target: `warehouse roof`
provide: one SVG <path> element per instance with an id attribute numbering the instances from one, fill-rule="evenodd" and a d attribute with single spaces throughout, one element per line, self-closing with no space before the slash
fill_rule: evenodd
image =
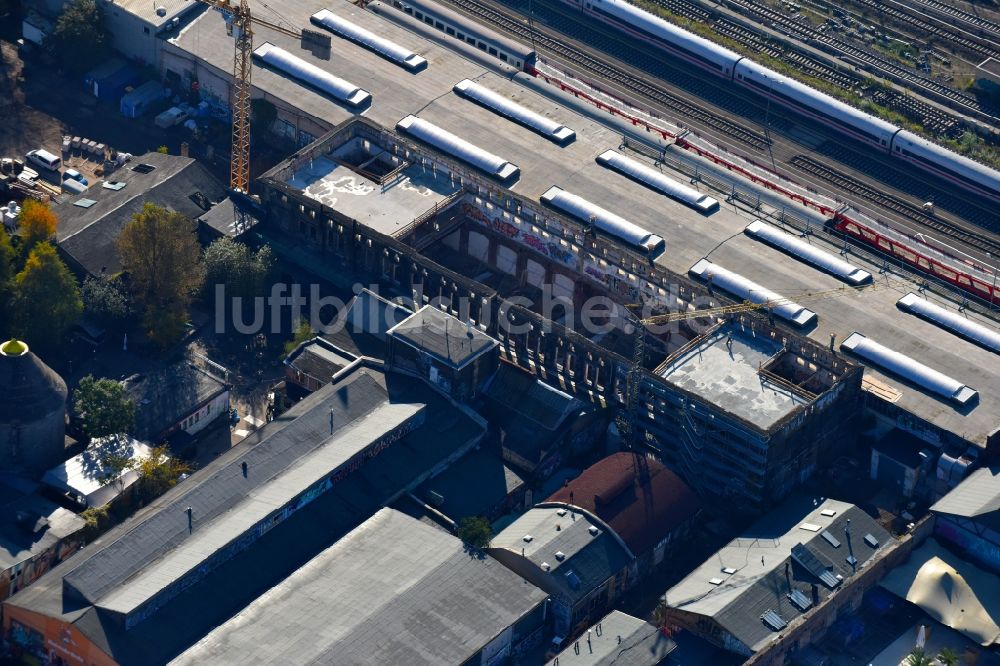
<path id="1" fill-rule="evenodd" d="M 494 339 L 474 326 L 469 325 L 435 307 L 426 305 L 390 330 L 388 335 L 420 351 L 427 353 L 455 369 L 460 369 L 475 359 L 498 345 L 498 341 Z"/>
<path id="2" fill-rule="evenodd" d="M 516 366 L 502 363 L 486 387 L 486 395 L 505 407 L 516 411 L 536 425 L 551 431 L 558 428 L 569 413 L 582 406 L 582 402 L 568 394 L 539 380 L 533 375 Z M 527 426 L 534 430 L 534 426 Z"/>
<path id="3" fill-rule="evenodd" d="M 946 514 L 975 519 L 1000 531 L 1000 465 L 989 468 L 979 468 L 931 507 L 931 511 L 938 514 Z"/>
<path id="4" fill-rule="evenodd" d="M 455 453 L 472 445 L 483 432 L 482 426 L 415 379 L 358 366 L 351 375 L 310 395 L 262 430 L 263 436 L 229 450 L 132 518 L 7 602 L 72 624 L 120 663 L 158 664 L 178 654 L 292 572 Z M 206 569 L 210 554 L 219 552 L 221 538 L 236 539 L 249 514 L 278 510 L 284 505 L 298 508 L 246 547 Z M 427 419 L 368 461 L 333 481 L 328 472 L 386 435 L 405 432 L 404 422 L 418 412 Z M 160 589 L 166 590 L 162 605 L 126 631 L 121 620 L 97 608 L 102 605 L 117 610 L 156 608 L 142 605 Z M 286 501 L 294 488 L 318 488 L 330 478 L 326 492 L 303 493 L 295 506 Z M 192 566 L 199 566 L 200 576 L 185 578 Z M 188 521 L 187 507 L 192 507 L 192 521 Z"/>
<path id="5" fill-rule="evenodd" d="M 677 527 L 694 516 L 702 506 L 694 493 L 681 478 L 660 463 L 635 453 L 619 452 L 600 460 L 548 498 L 547 502 L 561 502 L 580 507 L 596 515 L 609 525 L 637 555 L 647 552 Z"/>
<path id="6" fill-rule="evenodd" d="M 130 397 L 134 400 L 136 407 L 134 432 L 138 438 L 158 443 L 167 431 L 202 405 L 229 389 L 228 384 L 190 362 L 183 361 L 146 373 L 133 375 L 125 379 L 123 384 Z M 217 415 L 210 415 L 206 418 L 213 418 Z"/>
<path id="7" fill-rule="evenodd" d="M 386 507 L 180 656 L 175 664 L 236 663 L 246 666 L 284 662 L 374 664 L 463 663 L 546 599 L 546 594 L 489 557 L 471 557 L 458 538 Z"/>
<path id="8" fill-rule="evenodd" d="M 38 484 L 19 477 L 2 476 L 0 480 L 0 571 L 5 571 L 44 552 L 63 539 L 83 529 L 85 521 L 74 513 L 37 494 Z"/>
<path id="9" fill-rule="evenodd" d="M 84 195 L 67 197 L 52 208 L 59 219 L 56 243 L 80 268 L 92 275 L 113 274 L 121 271 L 121 260 L 115 243 L 124 226 L 148 203 L 159 205 L 182 214 L 193 222 L 226 196 L 224 187 L 202 164 L 192 158 L 162 154 L 153 152 L 138 157 L 108 176 L 108 180 L 101 184 L 94 184 Z"/>
<path id="10" fill-rule="evenodd" d="M 665 594 L 665 601 L 669 606 L 686 612 L 710 617 L 751 650 L 757 651 L 776 638 L 783 626 L 820 600 L 827 597 L 855 572 L 848 557 L 855 557 L 858 570 L 891 541 L 891 536 L 866 513 L 854 505 L 830 499 L 818 503 L 809 498 L 798 496 L 786 502 L 720 550 Z M 768 617 L 769 610 L 776 615 L 777 620 Z M 850 538 L 844 531 L 850 523 Z"/>
<path id="11" fill-rule="evenodd" d="M 287 357 L 283 362 L 293 370 L 324 384 L 330 382 L 334 374 L 346 367 L 354 360 L 354 356 L 348 356 L 341 352 L 330 342 L 321 337 L 317 337 L 299 344 Z"/>
<path id="12" fill-rule="evenodd" d="M 645 621 L 616 610 L 611 612 L 594 625 L 585 635 L 577 639 L 550 661 L 546 666 L 658 666 L 677 648 L 676 643 L 662 634 L 656 627 Z"/>
<path id="13" fill-rule="evenodd" d="M 533 578 L 548 591 L 575 602 L 589 594 L 610 577 L 619 573 L 633 558 L 627 548 L 599 521 L 583 512 L 553 504 L 531 508 L 492 539 L 490 550 L 505 549 L 516 557 L 522 557 L 528 561 L 535 574 Z"/>

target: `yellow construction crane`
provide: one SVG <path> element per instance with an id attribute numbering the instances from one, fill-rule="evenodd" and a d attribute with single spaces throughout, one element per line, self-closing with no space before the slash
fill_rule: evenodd
<path id="1" fill-rule="evenodd" d="M 232 98 L 231 102 L 232 124 L 232 148 L 230 188 L 248 195 L 250 183 L 250 115 L 252 58 L 253 48 L 253 24 L 261 25 L 292 37 L 301 38 L 303 33 L 251 16 L 248 0 L 239 0 L 238 5 L 226 0 L 198 0 L 204 4 L 220 11 L 226 19 L 227 33 L 235 39 Z"/>

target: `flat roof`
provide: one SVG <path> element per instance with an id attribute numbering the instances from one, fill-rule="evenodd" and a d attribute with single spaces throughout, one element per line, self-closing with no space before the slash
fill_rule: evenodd
<path id="1" fill-rule="evenodd" d="M 390 337 L 400 340 L 412 347 L 427 353 L 456 369 L 460 369 L 475 359 L 497 346 L 499 342 L 476 327 L 464 323 L 455 317 L 430 305 L 426 305 L 394 327 L 389 332 Z"/>
<path id="2" fill-rule="evenodd" d="M 411 223 L 415 216 L 434 207 L 459 190 L 459 186 L 444 177 L 415 165 L 403 169 L 400 179 L 394 179 L 390 187 L 384 187 L 331 158 L 321 157 L 305 163 L 293 173 L 287 184 L 302 190 L 305 195 L 386 235 L 392 235 Z"/>
<path id="3" fill-rule="evenodd" d="M 117 456 L 126 457 L 133 461 L 150 455 L 152 447 L 131 437 L 123 435 L 106 437 L 93 440 L 84 451 L 47 471 L 43 477 L 42 482 L 62 493 L 70 493 L 83 500 L 87 506 L 94 507 L 104 506 L 139 479 L 136 469 L 120 470 L 116 479 L 111 483 L 105 479 L 113 473 L 107 462 L 108 456 Z"/>
<path id="4" fill-rule="evenodd" d="M 39 484 L 23 478 L 4 475 L 0 477 L 0 571 L 5 571 L 44 552 L 63 539 L 83 529 L 86 523 L 83 518 L 38 494 Z"/>
<path id="5" fill-rule="evenodd" d="M 115 0 L 114 5 L 158 27 L 164 25 L 173 18 L 199 6 L 198 0 L 156 0 L 152 2 L 145 0 Z M 159 7 L 164 9 L 163 16 L 158 11 Z"/>
<path id="6" fill-rule="evenodd" d="M 295 40 L 260 26 L 255 34 L 371 91 L 376 101 L 364 115 L 385 128 L 393 128 L 401 118 L 414 113 L 488 151 L 512 159 L 521 169 L 521 179 L 510 189 L 535 200 L 553 185 L 577 192 L 595 204 L 619 213 L 626 201 L 629 220 L 664 238 L 668 248 L 656 261 L 681 276 L 701 258 L 709 258 L 770 289 L 791 298 L 808 291 L 841 287 L 839 280 L 745 236 L 742 229 L 757 216 L 738 212 L 732 204 L 724 204 L 709 220 L 696 211 L 598 165 L 594 157 L 621 144 L 621 132 L 536 93 L 516 79 L 508 79 L 440 45 L 379 16 L 344 3 L 329 9 L 323 0 L 302 0 L 281 10 L 299 26 L 309 26 L 309 15 L 325 8 L 428 58 L 428 68 L 415 76 L 360 46 L 342 41 L 335 57 L 325 62 L 302 50 Z M 1000 373 L 991 372 L 997 357 L 936 327 L 897 310 L 894 301 L 915 288 L 913 283 L 900 280 L 900 287 L 802 303 L 819 314 L 819 323 L 807 336 L 826 347 L 832 332 L 841 341 L 856 330 L 876 339 L 892 339 L 895 350 L 921 360 L 929 366 L 943 369 L 979 391 L 982 399 L 974 409 L 963 411 L 876 371 L 870 375 L 902 391 L 898 405 L 932 424 L 982 446 L 1000 422 Z M 471 104 L 451 91 L 456 82 L 469 78 L 536 112 L 577 130 L 577 141 L 561 148 L 528 129 L 500 119 L 490 110 Z M 253 85 L 331 128 L 352 116 L 349 111 L 275 73 L 255 67 Z M 231 70 L 232 52 L 222 19 L 210 14 L 199 18 L 175 40 L 179 47 L 211 63 L 223 77 Z M 853 255 L 846 258 L 883 280 L 876 267 Z M 779 208 L 788 203 L 766 192 L 761 200 Z M 684 151 L 668 149 L 677 158 L 694 164 L 695 158 Z M 840 249 L 812 240 L 835 254 Z M 696 189 L 714 194 L 699 182 Z M 666 175 L 681 176 L 664 166 Z M 722 403 L 726 409 L 740 406 Z"/>
<path id="7" fill-rule="evenodd" d="M 769 380 L 758 372 L 758 367 L 783 349 L 779 343 L 733 324 L 726 324 L 686 351 L 658 373 L 670 383 L 684 389 L 714 404 L 721 404 L 730 412 L 762 429 L 766 430 L 806 402 L 805 398 Z"/>
<path id="8" fill-rule="evenodd" d="M 576 639 L 551 660 L 545 666 L 659 666 L 677 647 L 676 643 L 662 635 L 658 628 L 643 620 L 616 610 L 606 615 L 593 625 L 587 634 Z"/>
<path id="9" fill-rule="evenodd" d="M 471 557 L 458 538 L 395 510 L 384 508 L 177 658 L 172 664 L 238 663 L 242 664 L 309 663 L 381 664 L 463 663 L 546 600 L 548 595 L 490 557 Z"/>

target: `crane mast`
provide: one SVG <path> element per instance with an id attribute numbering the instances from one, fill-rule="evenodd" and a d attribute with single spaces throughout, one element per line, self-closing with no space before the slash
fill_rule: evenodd
<path id="1" fill-rule="evenodd" d="M 235 190 L 249 194 L 250 174 L 250 135 L 252 55 L 253 47 L 252 22 L 248 0 L 240 0 L 239 6 L 231 9 L 232 15 L 231 28 L 235 41 L 233 75 L 233 89 L 231 106 L 232 118 L 232 147 L 230 187 Z"/>

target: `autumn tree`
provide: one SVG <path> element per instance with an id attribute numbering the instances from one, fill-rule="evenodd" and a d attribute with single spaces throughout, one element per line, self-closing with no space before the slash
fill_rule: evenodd
<path id="1" fill-rule="evenodd" d="M 15 318 L 15 330 L 21 337 L 42 348 L 50 349 L 59 344 L 65 334 L 78 320 L 83 308 L 79 290 L 75 279 L 66 266 L 58 256 L 54 247 L 46 242 L 41 242 L 30 251 L 22 271 L 15 276 L 13 299 Z"/>
<path id="2" fill-rule="evenodd" d="M 54 212 L 49 208 L 48 204 L 29 199 L 24 202 L 18 217 L 18 223 L 25 252 L 29 252 L 37 243 L 50 240 L 55 236 L 58 220 Z"/>
<path id="3" fill-rule="evenodd" d="M 162 494 L 177 484 L 181 476 L 191 471 L 190 466 L 182 460 L 170 456 L 168 446 L 162 445 L 152 449 L 149 455 L 138 459 L 134 467 L 138 474 L 139 494 L 144 501 L 148 501 Z"/>
<path id="4" fill-rule="evenodd" d="M 190 304 L 203 283 L 204 269 L 194 223 L 183 215 L 153 204 L 147 203 L 124 228 L 117 240 L 123 267 L 128 274 L 133 295 L 137 303 L 144 308 L 143 320 L 149 337 L 162 346 L 170 345 L 179 338 L 187 321 Z"/>
<path id="5" fill-rule="evenodd" d="M 58 19 L 50 39 L 53 46 L 67 69 L 77 72 L 83 72 L 90 69 L 102 61 L 111 53 L 111 36 L 104 22 L 103 12 L 95 0 L 71 0 L 64 8 Z"/>
<path id="6" fill-rule="evenodd" d="M 97 438 L 130 432 L 134 428 L 135 418 L 135 403 L 128 395 L 121 383 L 107 378 L 95 379 L 91 374 L 82 378 L 74 393 L 74 410 L 85 434 L 92 438 Z"/>

